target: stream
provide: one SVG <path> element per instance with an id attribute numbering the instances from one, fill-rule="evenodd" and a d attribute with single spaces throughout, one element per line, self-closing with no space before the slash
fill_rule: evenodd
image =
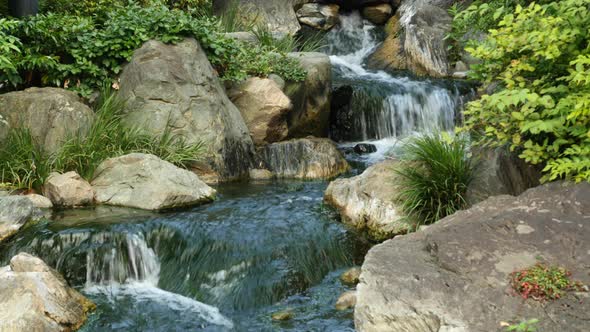
<path id="1" fill-rule="evenodd" d="M 218 198 L 213 204 L 159 214 L 122 208 L 102 207 L 54 212 L 52 217 L 27 226 L 9 241 L 0 245 L 0 263 L 5 266 L 11 257 L 23 251 L 36 255 L 63 274 L 69 283 L 96 303 L 97 308 L 81 331 L 354 331 L 353 310 L 338 311 L 333 307 L 340 294 L 352 289 L 339 281 L 340 274 L 352 266 L 360 265 L 370 245 L 363 236 L 339 223 L 337 215 L 321 203 L 327 181 L 274 181 L 265 183 L 237 183 L 217 186 Z M 341 27 L 329 33 L 326 52 L 331 55 L 335 88 L 350 87 L 353 92 L 341 118 L 333 120 L 331 134 L 359 172 L 368 165 L 382 159 L 401 138 L 420 132 L 452 129 L 456 120 L 457 112 L 470 93 L 461 84 L 449 81 L 418 80 L 402 73 L 398 76 L 365 69 L 366 58 L 377 47 L 382 36 L 378 28 L 362 20 L 357 13 L 342 17 Z M 376 145 L 378 151 L 365 155 L 355 155 L 349 149 L 360 141 Z M 282 322 L 271 321 L 271 313 L 286 309 L 292 310 L 295 318 Z"/>

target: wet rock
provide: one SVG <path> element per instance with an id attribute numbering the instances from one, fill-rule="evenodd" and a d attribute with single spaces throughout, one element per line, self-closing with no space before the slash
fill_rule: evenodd
<path id="1" fill-rule="evenodd" d="M 233 32 L 225 33 L 225 36 L 239 41 L 257 45 L 260 43 L 258 39 L 254 33 L 252 32 L 248 32 L 242 31 L 240 32 Z"/>
<path id="2" fill-rule="evenodd" d="M 511 153 L 507 148 L 474 148 L 472 152 L 474 158 L 477 162 L 477 167 L 475 173 L 476 177 L 469 187 L 467 194 L 467 200 L 471 205 L 482 201 L 492 196 L 503 195 L 519 195 L 528 189 L 539 185 L 541 176 L 540 170 L 528 164 L 520 158 L 515 153 Z"/>
<path id="3" fill-rule="evenodd" d="M 334 4 L 329 4 L 325 5 L 316 3 L 309 3 L 303 5 L 296 13 L 299 22 L 315 29 L 326 31 L 334 27 L 339 21 L 339 6 Z"/>
<path id="4" fill-rule="evenodd" d="M 173 135 L 182 136 L 189 143 L 202 143 L 206 148 L 205 158 L 222 180 L 231 180 L 247 176 L 253 157 L 253 144 L 247 127 L 239 111 L 228 98 L 201 46 L 193 39 L 187 39 L 174 45 L 165 44 L 158 41 L 148 41 L 140 49 L 136 50 L 130 63 L 124 68 L 121 78 L 119 95 L 127 101 L 125 121 L 155 135 L 160 135 L 168 128 Z"/>
<path id="5" fill-rule="evenodd" d="M 404 2 L 400 7 L 396 16 L 392 17 L 388 23 L 386 39 L 370 58 L 368 64 L 370 68 L 390 71 L 401 70 L 409 70 L 418 75 L 426 75 L 434 77 L 445 77 L 451 74 L 445 38 L 449 31 L 452 19 L 444 8 L 432 5 L 426 0 Z"/>
<path id="6" fill-rule="evenodd" d="M 5 239 L 13 235 L 22 227 L 37 215 L 38 211 L 30 200 L 23 196 L 7 196 L 3 197 L 0 197 L 0 242 Z"/>
<path id="7" fill-rule="evenodd" d="M 100 164 L 95 173 L 95 177 L 92 182 L 92 186 L 96 193 L 96 202 L 104 204 L 138 208 L 148 210 L 158 210 L 202 204 L 213 200 L 216 192 L 199 179 L 197 175 L 189 171 L 179 168 L 174 165 L 155 156 L 147 154 L 134 153 L 123 156 L 109 159 Z"/>
<path id="8" fill-rule="evenodd" d="M 29 194 L 25 196 L 23 196 L 29 199 L 33 204 L 35 207 L 45 209 L 49 209 L 53 208 L 53 204 L 50 199 L 47 198 L 41 195 L 35 194 Z"/>
<path id="9" fill-rule="evenodd" d="M 364 18 L 377 25 L 381 25 L 387 22 L 387 20 L 391 17 L 393 13 L 393 9 L 390 4 L 384 3 L 385 4 L 380 4 L 367 6 L 363 8 L 362 13 Z"/>
<path id="10" fill-rule="evenodd" d="M 254 18 L 260 24 L 267 26 L 272 31 L 279 31 L 285 33 L 294 34 L 298 32 L 301 27 L 298 21 L 294 8 L 309 1 L 305 0 L 217 0 L 213 0 L 213 9 L 215 14 L 219 16 L 222 15 L 236 5 L 238 6 L 239 17 L 236 19 L 241 19 L 245 21 L 252 21 Z"/>
<path id="11" fill-rule="evenodd" d="M 354 267 L 346 271 L 340 276 L 340 280 L 344 283 L 350 285 L 355 285 L 359 282 L 359 278 L 361 273 L 361 268 L 359 267 Z"/>
<path id="12" fill-rule="evenodd" d="M 376 152 L 377 150 L 376 146 L 372 144 L 362 143 L 360 144 L 358 144 L 353 147 L 353 151 L 358 154 L 368 154 Z"/>
<path id="13" fill-rule="evenodd" d="M 250 132 L 253 142 L 258 145 L 280 141 L 286 138 L 288 134 L 287 118 L 286 117 L 292 106 L 290 99 L 285 95 L 275 81 L 267 78 L 250 78 L 231 89 L 228 94 L 230 99 L 239 110 Z"/>
<path id="14" fill-rule="evenodd" d="M 277 312 L 276 312 L 271 315 L 272 320 L 277 321 L 285 321 L 290 320 L 295 317 L 294 312 L 291 310 L 289 309 L 281 311 Z"/>
<path id="15" fill-rule="evenodd" d="M 590 284 L 590 241 L 590 199 L 590 183 L 568 184 L 557 182 L 530 189 L 520 196 L 495 196 L 471 208 L 447 217 L 420 232 L 400 236 L 373 247 L 366 256 L 362 269 L 361 281 L 357 287 L 357 304 L 355 310 L 355 324 L 357 331 L 411 331 L 415 332 L 448 331 L 500 331 L 500 321 L 510 320 L 512 324 L 531 317 L 539 319 L 538 331 L 585 331 L 590 317 L 590 302 L 568 292 L 561 299 L 541 304 L 533 300 L 525 301 L 511 292 L 508 285 L 510 272 L 529 267 L 540 260 L 552 265 L 559 265 L 573 272 L 571 279 Z"/>
<path id="16" fill-rule="evenodd" d="M 251 169 L 249 175 L 250 180 L 258 181 L 265 180 L 269 180 L 273 178 L 273 173 L 268 170 L 264 169 Z"/>
<path id="17" fill-rule="evenodd" d="M 325 179 L 335 177 L 349 170 L 349 165 L 331 140 L 322 138 L 316 138 L 310 137 L 271 144 L 261 148 L 259 152 L 260 158 L 266 169 L 270 170 L 276 178 L 312 179 Z"/>
<path id="18" fill-rule="evenodd" d="M 55 152 L 69 137 L 79 134 L 83 135 L 87 133 L 94 120 L 94 112 L 73 92 L 57 88 L 30 88 L 23 91 L 11 92 L 0 95 L 0 145 L 12 128 L 27 129 L 35 140 L 48 152 Z"/>
<path id="19" fill-rule="evenodd" d="M 0 325 L 0 331 L 68 331 L 77 330 L 85 322 L 88 312 L 95 308 L 94 304 L 74 289 L 69 287 L 63 277 L 38 258 L 25 253 L 21 253 L 11 258 L 10 265 L 0 268 Z"/>
<path id="20" fill-rule="evenodd" d="M 340 311 L 350 309 L 355 307 L 357 300 L 357 296 L 356 291 L 349 291 L 344 293 L 338 298 L 338 299 L 335 305 L 336 309 Z"/>
<path id="21" fill-rule="evenodd" d="M 410 225 L 405 221 L 405 217 L 401 212 L 401 208 L 395 201 L 397 192 L 394 168 L 397 162 L 388 160 L 371 166 L 360 175 L 354 177 L 335 180 L 329 184 L 324 196 L 324 201 L 338 210 L 341 216 L 342 222 L 358 229 L 367 231 L 372 238 L 378 240 L 386 239 L 398 234 L 404 234 L 410 229 Z"/>
<path id="22" fill-rule="evenodd" d="M 57 206 L 72 207 L 88 205 L 92 204 L 94 200 L 94 193 L 90 184 L 74 171 L 73 171 L 62 174 L 53 173 L 48 177 L 43 187 L 43 195 L 49 199 L 53 204 Z"/>
<path id="23" fill-rule="evenodd" d="M 326 54 L 313 52 L 301 52 L 299 53 L 289 53 L 289 56 L 297 59 L 301 65 L 307 72 L 307 78 L 302 82 L 287 82 L 284 91 L 293 103 L 293 109 L 288 115 L 289 137 L 294 138 L 300 138 L 308 136 L 327 137 L 330 117 L 330 108 L 332 77 L 331 64 L 330 59 Z"/>

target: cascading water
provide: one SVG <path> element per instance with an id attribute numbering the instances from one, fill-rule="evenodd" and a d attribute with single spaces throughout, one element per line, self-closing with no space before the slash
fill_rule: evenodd
<path id="1" fill-rule="evenodd" d="M 381 33 L 378 28 L 360 17 L 357 12 L 341 17 L 341 25 L 327 34 L 328 43 L 327 50 L 332 61 L 335 91 L 331 119 L 331 138 L 340 143 L 348 143 L 362 141 L 372 141 L 378 148 L 377 157 L 382 156 L 398 139 L 415 133 L 451 130 L 454 126 L 457 114 L 464 102 L 472 97 L 471 87 L 453 81 L 412 79 L 405 73 L 395 76 L 383 71 L 367 70 L 368 57 L 378 48 Z"/>

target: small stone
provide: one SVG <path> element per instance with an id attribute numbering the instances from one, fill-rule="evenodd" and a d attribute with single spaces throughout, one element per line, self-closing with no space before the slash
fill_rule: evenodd
<path id="1" fill-rule="evenodd" d="M 379 25 L 386 23 L 393 13 L 393 8 L 388 4 L 381 4 L 377 5 L 364 7 L 362 11 L 364 17 L 373 23 Z"/>
<path id="2" fill-rule="evenodd" d="M 351 285 L 355 285 L 359 283 L 360 273 L 361 275 L 361 268 L 359 267 L 354 267 L 344 272 L 340 277 L 340 279 L 343 283 Z"/>
<path id="3" fill-rule="evenodd" d="M 53 208 L 53 204 L 50 199 L 49 199 L 44 196 L 36 194 L 31 194 L 24 196 L 27 198 L 32 202 L 35 207 L 45 209 L 49 209 Z"/>
<path id="4" fill-rule="evenodd" d="M 337 310 L 342 311 L 342 310 L 346 310 L 350 308 L 354 308 L 356 304 L 356 291 L 350 291 L 343 293 L 338 299 L 335 306 Z"/>
<path id="5" fill-rule="evenodd" d="M 355 153 L 360 154 L 368 154 L 376 152 L 377 150 L 376 146 L 372 144 L 363 143 L 355 145 L 353 149 Z"/>
<path id="6" fill-rule="evenodd" d="M 250 169 L 249 174 L 250 180 L 269 180 L 273 178 L 273 174 L 269 170 L 263 169 Z"/>
<path id="7" fill-rule="evenodd" d="M 285 310 L 276 312 L 272 314 L 271 318 L 275 321 L 286 321 L 291 319 L 294 318 L 294 314 L 292 310 L 288 309 Z"/>
<path id="8" fill-rule="evenodd" d="M 88 182 L 75 172 L 71 171 L 63 174 L 56 173 L 52 173 L 46 181 L 43 190 L 43 195 L 51 200 L 54 205 L 61 206 L 71 207 L 89 205 L 93 203 L 94 197 L 94 193 L 92 188 Z"/>
<path id="9" fill-rule="evenodd" d="M 339 22 L 339 6 L 335 4 L 324 5 L 315 3 L 311 3 L 305 4 L 297 11 L 297 16 L 301 24 L 304 24 L 316 29 L 325 31 L 329 30 Z"/>

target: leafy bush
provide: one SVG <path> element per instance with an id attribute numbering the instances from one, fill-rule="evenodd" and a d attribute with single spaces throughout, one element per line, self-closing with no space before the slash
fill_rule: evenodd
<path id="1" fill-rule="evenodd" d="M 523 321 L 515 325 L 511 325 L 506 328 L 506 331 L 527 332 L 534 332 L 538 331 L 536 326 L 539 321 L 538 319 L 531 319 L 529 320 Z"/>
<path id="2" fill-rule="evenodd" d="M 465 196 L 468 188 L 474 177 L 474 163 L 467 153 L 469 145 L 465 139 L 458 137 L 451 138 L 441 134 L 432 134 L 414 138 L 403 146 L 402 163 L 396 171 L 399 176 L 400 192 L 398 198 L 405 213 L 412 219 L 418 222 L 417 226 L 421 224 L 430 224 L 467 206 Z"/>
<path id="3" fill-rule="evenodd" d="M 7 137 L 0 148 L 0 183 L 6 182 L 10 183 L 19 188 L 38 188 L 42 186 L 50 172 L 50 165 L 49 156 L 44 152 L 28 130 L 22 129 L 14 129 L 9 132 Z"/>
<path id="4" fill-rule="evenodd" d="M 76 90 L 83 95 L 88 95 L 105 82 L 112 82 L 120 72 L 123 64 L 129 61 L 134 51 L 146 41 L 152 39 L 157 39 L 167 43 L 175 43 L 186 37 L 195 37 L 207 52 L 209 59 L 224 80 L 241 80 L 250 75 L 266 76 L 271 73 L 277 73 L 287 80 L 301 80 L 304 72 L 295 60 L 287 57 L 283 54 L 275 55 L 271 49 L 263 47 L 254 50 L 249 46 L 227 37 L 219 31 L 219 24 L 215 19 L 204 17 L 194 17 L 189 13 L 157 4 L 144 7 L 137 4 L 131 4 L 126 6 L 116 6 L 104 14 L 106 18 L 102 23 L 97 17 L 50 13 L 24 19 L 17 24 L 6 21 L 0 27 L 0 34 L 14 37 L 14 44 L 22 43 L 22 52 L 13 52 L 8 54 L 6 63 L 0 61 L 0 82 L 9 82 L 14 88 L 35 85 L 50 85 L 66 87 Z"/>
<path id="5" fill-rule="evenodd" d="M 14 61 L 15 58 L 20 55 L 22 46 L 21 41 L 10 33 L 18 25 L 18 21 L 13 20 L 9 20 L 5 18 L 0 18 L 0 69 L 5 74 L 0 74 L 0 79 L 3 75 L 10 81 L 18 81 L 20 77 L 18 74 L 17 65 Z"/>
<path id="6" fill-rule="evenodd" d="M 540 301 L 554 300 L 562 297 L 564 292 L 570 290 L 577 290 L 583 288 L 579 282 L 575 282 L 570 279 L 571 273 L 564 268 L 553 266 L 548 266 L 539 263 L 530 268 L 514 272 L 510 276 L 510 284 L 516 293 L 526 299 L 531 298 Z"/>
<path id="7" fill-rule="evenodd" d="M 541 5 L 534 3 L 525 8 L 517 5 L 513 13 L 507 14 L 499 21 L 497 29 L 490 29 L 487 39 L 467 49 L 473 56 L 482 60 L 482 64 L 472 69 L 472 78 L 481 80 L 488 84 L 500 82 L 500 91 L 469 103 L 465 112 L 466 120 L 464 130 L 477 131 L 485 135 L 484 141 L 492 145 L 510 144 L 512 150 L 520 151 L 520 157 L 533 164 L 545 164 L 543 182 L 563 178 L 577 181 L 590 180 L 590 35 L 587 30 L 590 25 L 590 11 L 587 0 L 565 0 Z"/>

